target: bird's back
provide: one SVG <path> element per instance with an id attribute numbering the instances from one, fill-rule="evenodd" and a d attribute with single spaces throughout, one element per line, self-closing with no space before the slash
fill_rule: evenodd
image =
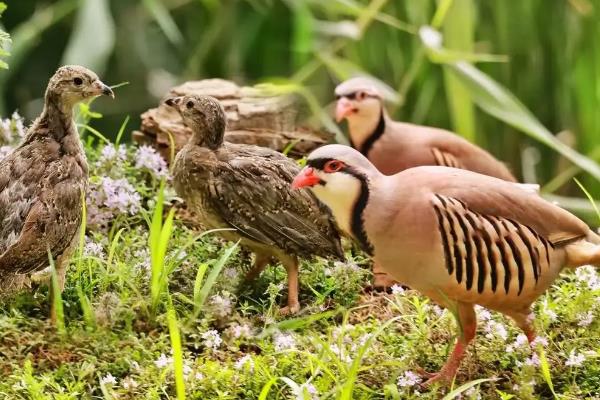
<path id="1" fill-rule="evenodd" d="M 388 176 L 412 167 L 428 165 L 450 166 L 468 170 L 510 181 L 517 181 L 505 165 L 486 151 L 454 133 L 441 129 L 388 120 L 385 133 L 373 146 L 367 156 L 381 172 Z"/>
<path id="2" fill-rule="evenodd" d="M 236 232 L 247 244 L 266 247 L 274 247 L 288 253 L 304 256 L 313 255 L 343 257 L 338 234 L 327 210 L 308 191 L 293 191 L 290 185 L 299 168 L 294 162 L 278 152 L 261 147 L 226 143 L 215 151 L 197 146 L 187 145 L 178 156 L 175 168 L 175 184 L 178 192 L 203 218 L 203 222 L 213 228 L 234 228 Z"/>
<path id="3" fill-rule="evenodd" d="M 87 186 L 87 164 L 76 133 L 70 137 L 65 137 L 61 144 L 48 137 L 28 137 L 25 142 L 0 162 L 0 270 L 8 271 L 29 272 L 43 267 L 48 264 L 47 246 L 55 257 L 60 255 L 70 243 L 81 223 L 81 200 Z M 31 129 L 43 129 L 34 124 Z M 33 240 L 42 236 L 45 240 Z"/>

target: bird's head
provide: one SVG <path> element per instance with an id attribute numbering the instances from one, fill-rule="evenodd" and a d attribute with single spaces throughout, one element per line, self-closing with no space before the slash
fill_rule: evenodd
<path id="1" fill-rule="evenodd" d="M 337 101 L 336 108 L 336 120 L 338 123 L 347 118 L 349 123 L 363 121 L 366 123 L 376 121 L 380 118 L 383 106 L 382 101 L 383 97 L 381 92 L 373 81 L 364 77 L 358 77 L 347 80 L 336 87 L 335 92 Z"/>
<path id="2" fill-rule="evenodd" d="M 84 67 L 75 65 L 61 66 L 55 73 L 50 80 L 46 92 L 46 99 L 58 104 L 64 110 L 70 110 L 76 104 L 81 101 L 102 95 L 106 95 L 114 98 L 114 93 L 111 88 L 102 82 L 94 72 Z"/>
<path id="3" fill-rule="evenodd" d="M 221 145 L 223 142 L 227 121 L 225 112 L 218 100 L 210 96 L 186 95 L 187 96 L 172 97 L 165 100 L 165 104 L 177 110 L 181 116 L 185 125 L 189 127 L 193 133 L 192 139 L 195 144 L 206 146 L 213 149 Z"/>
<path id="4" fill-rule="evenodd" d="M 332 210 L 336 219 L 349 213 L 352 206 L 363 192 L 368 189 L 371 180 L 380 175 L 379 171 L 372 165 L 370 161 L 359 152 L 350 147 L 337 144 L 332 144 L 321 147 L 312 152 L 307 158 L 306 165 L 293 180 L 292 185 L 293 189 L 308 188 L 325 204 Z"/>

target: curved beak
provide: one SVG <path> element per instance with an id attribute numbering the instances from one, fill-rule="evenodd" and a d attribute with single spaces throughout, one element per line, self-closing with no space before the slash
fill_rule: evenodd
<path id="1" fill-rule="evenodd" d="M 321 183 L 321 179 L 314 173 L 314 169 L 311 167 L 304 167 L 294 179 L 291 185 L 292 189 L 298 189 L 306 187 L 311 187 Z"/>
<path id="2" fill-rule="evenodd" d="M 341 97 L 338 101 L 336 107 L 336 120 L 338 123 L 340 122 L 345 118 L 354 112 L 354 107 L 351 101 L 345 97 Z"/>
<path id="3" fill-rule="evenodd" d="M 100 95 L 104 95 L 109 96 L 114 99 L 115 96 L 113 90 L 108 86 L 99 80 L 96 80 L 92 85 L 92 86 L 94 90 L 94 94 L 100 96 Z"/>
<path id="4" fill-rule="evenodd" d="M 170 97 L 172 98 L 167 98 L 164 102 L 166 105 L 177 109 L 181 99 L 180 97 Z"/>

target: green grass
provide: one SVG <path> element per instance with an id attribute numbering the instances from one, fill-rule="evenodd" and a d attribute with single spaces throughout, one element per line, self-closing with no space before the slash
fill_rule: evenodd
<path id="1" fill-rule="evenodd" d="M 105 165 L 94 145 L 87 146 L 94 182 L 99 174 L 126 178 L 141 195 L 141 209 L 120 215 L 102 229 L 89 224 L 72 261 L 61 298 L 63 326 L 52 327 L 48 320 L 50 294 L 45 286 L 18 295 L 0 305 L 0 398 L 13 399 L 172 398 L 205 399 L 412 399 L 467 398 L 504 399 L 563 398 L 600 397 L 600 302 L 600 287 L 589 288 L 599 274 L 593 270 L 567 273 L 537 304 L 537 326 L 548 342 L 537 357 L 517 340 L 520 332 L 502 316 L 481 314 L 478 336 L 452 388 L 423 388 L 396 384 L 418 369 L 437 370 L 444 363 L 456 334 L 452 316 L 413 291 L 374 297 L 361 295 L 361 289 L 369 280 L 368 263 L 362 256 L 350 257 L 347 265 L 318 261 L 301 263 L 301 314 L 284 320 L 275 311 L 285 299 L 285 270 L 280 266 L 268 269 L 255 283 L 245 283 L 242 278 L 250 263 L 245 254 L 233 245 L 187 227 L 172 206 L 173 190 L 151 174 L 134 167 L 134 149 L 126 149 L 127 157 L 116 165 Z M 566 360 L 583 354 L 582 365 L 566 365 Z M 580 326 L 584 320 L 592 320 L 588 326 Z M 539 359 L 540 367 L 529 365 Z"/>

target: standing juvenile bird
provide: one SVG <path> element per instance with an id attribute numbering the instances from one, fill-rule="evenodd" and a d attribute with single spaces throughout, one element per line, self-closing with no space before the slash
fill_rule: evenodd
<path id="1" fill-rule="evenodd" d="M 282 154 L 270 149 L 249 145 L 225 143 L 223 139 L 226 126 L 226 116 L 220 103 L 212 97 L 190 95 L 167 99 L 166 104 L 177 109 L 181 115 L 185 124 L 192 130 L 192 136 L 187 145 L 177 154 L 173 170 L 175 188 L 191 209 L 199 214 L 203 224 L 211 228 L 233 228 L 235 231 L 225 231 L 220 234 L 228 240 L 242 240 L 242 244 L 255 253 L 254 267 L 249 274 L 249 278 L 257 276 L 270 261 L 272 257 L 278 258 L 286 268 L 288 276 L 288 295 L 287 306 L 281 310 L 283 314 L 297 312 L 300 307 L 298 299 L 298 256 L 307 257 L 315 255 L 344 259 L 340 240 L 331 216 L 312 194 L 306 191 L 293 191 L 289 186 L 300 169 L 294 162 Z"/>
<path id="2" fill-rule="evenodd" d="M 382 93 L 371 79 L 364 77 L 355 77 L 336 86 L 335 93 L 337 99 L 336 114 L 336 121 L 347 120 L 352 146 L 366 156 L 381 173 L 391 175 L 412 167 L 428 165 L 438 165 L 465 169 L 513 182 L 517 181 L 506 166 L 486 151 L 452 132 L 438 128 L 416 125 L 392 120 L 387 114 L 384 106 Z M 372 268 L 375 275 L 374 287 L 390 286 L 393 282 L 381 272 L 379 267 L 376 263 Z"/>
<path id="3" fill-rule="evenodd" d="M 535 337 L 530 306 L 556 279 L 563 268 L 600 263 L 600 237 L 575 216 L 545 200 L 522 185 L 460 169 L 431 166 L 415 167 L 391 176 L 382 175 L 371 162 L 357 151 L 347 146 L 329 145 L 318 149 L 309 155 L 307 165 L 295 179 L 294 188 L 309 187 L 318 198 L 330 207 L 339 226 L 351 233 L 364 250 L 392 276 L 454 312 L 457 319 L 460 335 L 451 356 L 440 372 L 428 381 L 452 380 L 476 331 L 475 303 L 510 316 L 532 342 Z"/>
<path id="4" fill-rule="evenodd" d="M 74 106 L 79 102 L 101 95 L 115 96 L 111 89 L 99 80 L 94 72 L 79 66 L 63 66 L 57 70 L 48 83 L 43 111 L 28 130 L 22 144 L 0 162 L 0 290 L 6 292 L 16 289 L 24 280 L 24 274 L 43 270 L 49 263 L 49 251 L 56 262 L 56 269 L 62 291 L 68 257 L 77 238 L 82 216 L 82 197 L 87 187 L 88 169 L 86 159 L 72 115 Z"/>

